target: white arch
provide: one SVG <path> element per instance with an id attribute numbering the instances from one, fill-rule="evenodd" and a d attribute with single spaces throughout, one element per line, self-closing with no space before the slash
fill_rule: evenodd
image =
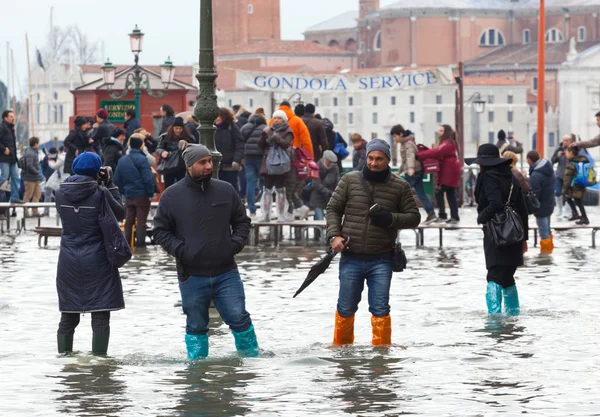
<path id="1" fill-rule="evenodd" d="M 493 28 L 489 28 L 484 30 L 480 36 L 479 41 L 479 46 L 501 46 L 506 44 L 504 36 L 500 30 Z"/>
<path id="2" fill-rule="evenodd" d="M 379 30 L 376 34 L 374 40 L 373 49 L 376 51 L 380 51 L 381 49 L 381 30 Z"/>

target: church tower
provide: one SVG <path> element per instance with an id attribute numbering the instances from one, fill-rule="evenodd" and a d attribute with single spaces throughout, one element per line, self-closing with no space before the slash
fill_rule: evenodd
<path id="1" fill-rule="evenodd" d="M 379 10 L 380 8 L 380 0 L 359 0 L 359 18 L 362 19 L 366 17 L 368 15 Z"/>
<path id="2" fill-rule="evenodd" d="M 234 48 L 239 48 L 251 44 L 274 40 L 281 40 L 280 0 L 213 0 L 213 24 L 214 44 L 217 55 L 222 50 L 228 50 Z"/>

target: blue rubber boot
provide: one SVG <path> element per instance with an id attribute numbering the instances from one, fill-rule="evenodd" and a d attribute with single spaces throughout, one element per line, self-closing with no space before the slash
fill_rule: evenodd
<path id="1" fill-rule="evenodd" d="M 520 306 L 517 288 L 515 284 L 513 286 L 506 288 L 502 290 L 504 298 L 504 303 L 505 313 L 509 316 L 518 316 L 520 313 Z"/>
<path id="2" fill-rule="evenodd" d="M 488 282 L 487 286 L 486 297 L 486 301 L 489 314 L 500 314 L 502 310 L 502 287 L 494 282 Z"/>
<path id="3" fill-rule="evenodd" d="M 207 357 L 209 349 L 208 342 L 208 335 L 200 335 L 186 334 L 185 339 L 186 346 L 188 355 L 188 359 L 193 360 L 202 359 Z"/>
<path id="4" fill-rule="evenodd" d="M 232 331 L 233 335 L 234 335 L 236 348 L 238 352 L 247 357 L 257 357 L 259 354 L 259 348 L 256 336 L 253 325 L 251 325 L 246 331 L 240 332 Z"/>

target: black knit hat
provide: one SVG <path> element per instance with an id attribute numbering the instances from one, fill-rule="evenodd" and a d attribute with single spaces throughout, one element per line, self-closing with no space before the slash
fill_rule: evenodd
<path id="1" fill-rule="evenodd" d="M 176 117 L 172 126 L 175 127 L 183 127 L 185 126 L 184 121 L 182 117 Z"/>

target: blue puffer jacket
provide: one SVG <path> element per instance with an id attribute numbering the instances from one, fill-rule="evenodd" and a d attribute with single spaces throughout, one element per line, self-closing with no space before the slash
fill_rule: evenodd
<path id="1" fill-rule="evenodd" d="M 147 157 L 139 149 L 131 149 L 130 153 L 119 160 L 114 176 L 114 183 L 118 186 L 121 193 L 126 199 L 131 199 L 139 197 L 153 197 L 154 191 L 153 177 Z"/>
<path id="2" fill-rule="evenodd" d="M 66 179 L 56 193 L 56 206 L 63 226 L 57 273 L 57 288 L 60 311 L 77 313 L 120 310 L 124 308 L 123 291 L 118 269 L 109 265 L 105 249 L 103 235 L 98 222 L 100 204 L 105 194 L 93 178 L 85 176 L 73 175 Z M 106 193 L 110 206 L 119 222 L 124 218 L 124 210 L 117 187 L 113 187 Z"/>
<path id="3" fill-rule="evenodd" d="M 552 164 L 549 160 L 543 159 L 539 159 L 534 165 L 530 167 L 530 190 L 534 192 L 540 202 L 540 210 L 534 215 L 537 217 L 547 217 L 552 215 L 555 205 L 555 188 L 556 178 Z"/>

